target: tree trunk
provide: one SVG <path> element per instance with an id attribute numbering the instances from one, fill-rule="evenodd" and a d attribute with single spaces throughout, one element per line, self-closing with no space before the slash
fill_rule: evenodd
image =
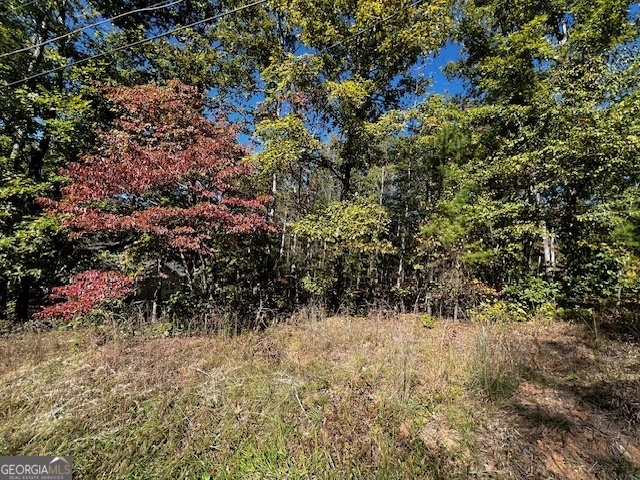
<path id="1" fill-rule="evenodd" d="M 554 237 L 553 233 L 549 232 L 546 222 L 542 217 L 539 222 L 543 249 L 543 254 L 545 269 L 545 277 L 547 281 L 551 282 L 553 278 L 555 263 Z M 541 196 L 539 191 L 536 191 L 535 198 L 536 207 L 540 209 L 541 201 Z"/>
<path id="2" fill-rule="evenodd" d="M 29 163 L 28 170 L 29 176 L 37 180 L 42 180 L 42 169 L 44 165 L 44 158 L 47 151 L 49 147 L 51 140 L 48 134 L 41 139 L 38 145 L 38 148 L 32 151 L 31 156 Z"/>
<path id="3" fill-rule="evenodd" d="M 400 256 L 398 269 L 397 273 L 397 277 L 396 286 L 398 289 L 401 287 L 402 283 L 404 268 L 404 236 L 403 236 L 401 241 L 402 245 Z"/>
<path id="4" fill-rule="evenodd" d="M 273 199 L 269 213 L 269 215 L 273 220 L 273 218 L 275 214 L 275 205 L 277 193 L 277 177 L 276 173 L 273 173 L 272 178 L 272 191 Z"/>
<path id="5" fill-rule="evenodd" d="M 18 284 L 18 290 L 16 298 L 14 314 L 16 322 L 23 323 L 29 319 L 29 309 L 31 285 L 31 277 L 23 277 Z"/>
<path id="6" fill-rule="evenodd" d="M 8 286 L 7 282 L 5 278 L 0 277 L 0 320 L 7 320 L 8 318 L 7 314 L 8 314 L 7 310 L 8 296 Z"/>
<path id="7" fill-rule="evenodd" d="M 286 240 L 287 232 L 287 220 L 288 212 L 286 208 L 285 210 L 283 220 L 283 224 L 282 229 L 280 246 L 279 257 L 281 260 L 284 254 Z"/>
<path id="8" fill-rule="evenodd" d="M 344 254 L 340 253 L 337 258 L 336 271 L 337 278 L 336 281 L 336 285 L 333 293 L 332 304 L 333 310 L 337 312 L 340 306 L 341 300 L 344 293 L 345 286 L 344 265 Z"/>
<path id="9" fill-rule="evenodd" d="M 347 200 L 350 196 L 351 190 L 351 174 L 352 168 L 348 163 L 344 169 L 342 180 L 342 186 L 340 194 L 340 200 L 343 201 Z"/>
<path id="10" fill-rule="evenodd" d="M 22 149 L 23 149 L 26 138 L 26 133 L 24 128 L 18 128 L 15 135 L 15 139 L 12 146 L 9 158 L 13 167 L 17 170 L 19 170 L 18 157 Z"/>
<path id="11" fill-rule="evenodd" d="M 544 262 L 545 268 L 545 276 L 547 281 L 552 281 L 554 272 L 555 264 L 554 236 L 547 229 L 546 223 L 543 219 L 540 223 L 541 234 L 542 238 Z"/>
<path id="12" fill-rule="evenodd" d="M 163 282 L 162 275 L 162 264 L 161 260 L 157 260 L 157 272 L 156 270 L 157 277 L 157 281 L 156 288 L 154 292 L 152 307 L 151 318 L 151 322 L 155 324 L 158 319 L 158 311 L 159 303 L 161 299 L 162 283 Z"/>

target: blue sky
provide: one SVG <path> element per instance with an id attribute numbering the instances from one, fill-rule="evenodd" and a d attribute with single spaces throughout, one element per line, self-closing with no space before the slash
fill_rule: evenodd
<path id="1" fill-rule="evenodd" d="M 413 74 L 423 75 L 431 80 L 431 85 L 427 90 L 427 95 L 434 94 L 453 95 L 457 95 L 464 92 L 464 86 L 461 79 L 448 79 L 442 70 L 450 61 L 459 59 L 461 55 L 461 45 L 452 43 L 448 43 L 437 54 L 426 59 L 426 61 L 413 68 Z M 251 144 L 251 140 L 246 134 L 240 134 L 239 137 L 240 142 L 246 145 Z M 264 98 L 260 95 L 254 95 L 247 103 L 252 106 Z M 234 122 L 243 121 L 242 116 L 238 114 L 230 114 L 229 119 Z M 302 50 L 299 54 L 306 53 Z M 214 90 L 209 93 L 214 94 Z"/>
<path id="2" fill-rule="evenodd" d="M 461 45 L 450 43 L 443 48 L 436 57 L 430 60 L 427 65 L 427 75 L 431 77 L 433 85 L 429 88 L 429 93 L 435 93 L 455 95 L 462 93 L 464 89 L 462 80 L 458 79 L 449 80 L 444 74 L 442 70 L 445 65 L 451 61 L 459 59 L 460 55 Z"/>

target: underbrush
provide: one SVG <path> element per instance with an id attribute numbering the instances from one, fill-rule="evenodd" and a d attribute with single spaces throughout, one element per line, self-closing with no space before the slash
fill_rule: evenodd
<path id="1" fill-rule="evenodd" d="M 534 345 L 520 340 L 517 330 L 530 339 L 555 326 L 522 323 L 479 325 L 439 321 L 425 325 L 421 315 L 396 315 L 379 310 L 366 317 L 326 317 L 321 310 L 311 308 L 296 315 L 290 322 L 263 330 L 205 336 L 166 336 L 163 329 L 131 336 L 112 325 L 0 337 L 0 455 L 73 455 L 75 478 L 230 478 L 459 478 L 519 475 L 501 446 L 513 420 L 505 421 L 505 408 L 517 401 L 524 383 L 533 378 L 530 365 L 524 370 L 525 351 Z"/>

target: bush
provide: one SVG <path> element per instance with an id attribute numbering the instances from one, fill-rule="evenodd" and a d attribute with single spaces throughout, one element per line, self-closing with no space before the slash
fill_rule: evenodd
<path id="1" fill-rule="evenodd" d="M 470 317 L 472 321 L 480 323 L 503 323 L 514 320 L 521 321 L 527 319 L 527 313 L 523 307 L 517 304 L 508 302 L 504 300 L 497 300 L 490 302 L 483 302 L 477 307 L 470 310 Z"/>
<path id="2" fill-rule="evenodd" d="M 306 276 L 301 279 L 301 286 L 304 292 L 309 294 L 315 298 L 321 298 L 326 296 L 331 289 L 333 284 L 332 280 L 328 278 L 313 278 L 309 276 Z"/>
<path id="3" fill-rule="evenodd" d="M 505 297 L 509 302 L 521 305 L 528 310 L 535 310 L 555 299 L 559 291 L 556 284 L 548 282 L 541 278 L 536 276 L 528 276 L 518 280 L 515 284 L 505 287 L 503 291 Z"/>
<path id="4" fill-rule="evenodd" d="M 555 302 L 546 302 L 535 309 L 534 315 L 537 320 L 545 321 L 546 322 L 551 321 L 559 317 L 559 309 Z"/>
<path id="5" fill-rule="evenodd" d="M 424 327 L 427 328 L 431 329 L 435 327 L 436 321 L 436 320 L 433 316 L 428 314 L 429 313 L 423 313 L 421 317 L 421 322 Z"/>

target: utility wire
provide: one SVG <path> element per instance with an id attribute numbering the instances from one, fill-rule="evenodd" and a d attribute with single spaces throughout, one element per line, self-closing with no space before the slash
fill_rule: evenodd
<path id="1" fill-rule="evenodd" d="M 339 46 L 344 44 L 349 41 L 360 36 L 368 31 L 377 27 L 385 23 L 399 15 L 409 9 L 418 6 L 426 0 L 416 0 L 416 1 L 407 5 L 401 9 L 394 13 L 380 20 L 374 24 L 368 26 L 364 28 L 344 39 L 322 49 L 321 49 L 319 53 L 325 53 Z"/>
<path id="2" fill-rule="evenodd" d="M 96 59 L 124 50 L 128 48 L 149 42 L 159 38 L 167 36 L 182 30 L 225 17 L 232 14 L 239 12 L 267 2 L 269 0 L 258 0 L 243 6 L 179 27 L 173 29 L 169 31 L 159 34 L 134 42 L 114 48 L 105 52 L 97 54 L 42 72 L 38 73 L 4 85 L 0 85 L 0 90 L 17 85 L 36 78 L 63 70 Z"/>
<path id="3" fill-rule="evenodd" d="M 0 54 L 0 58 L 11 56 L 20 53 L 69 37 L 76 33 L 125 17 L 137 13 L 156 10 L 169 7 L 175 5 L 184 1 L 185 0 L 176 0 L 170 3 L 161 2 L 151 6 L 137 9 L 120 14 L 108 19 L 103 20 L 74 30 L 34 45 L 18 49 L 11 52 Z"/>
<path id="4" fill-rule="evenodd" d="M 96 59 L 101 58 L 114 53 L 167 36 L 182 30 L 208 22 L 219 19 L 238 12 L 267 2 L 269 0 L 257 0 L 243 6 L 179 27 L 166 32 L 115 48 L 108 51 L 97 54 L 36 74 L 21 79 L 4 85 L 0 85 L 0 90 L 17 85 L 36 78 L 53 73 Z M 394 13 L 342 40 L 322 49 L 319 53 L 324 53 L 360 36 L 368 31 L 385 23 L 411 8 L 417 7 L 427 0 L 417 0 Z"/>
<path id="5" fill-rule="evenodd" d="M 21 4 L 10 9 L 5 12 L 0 12 L 5 15 L 21 9 L 34 4 L 38 2 L 40 0 L 32 0 L 26 3 L 22 4 Z"/>

